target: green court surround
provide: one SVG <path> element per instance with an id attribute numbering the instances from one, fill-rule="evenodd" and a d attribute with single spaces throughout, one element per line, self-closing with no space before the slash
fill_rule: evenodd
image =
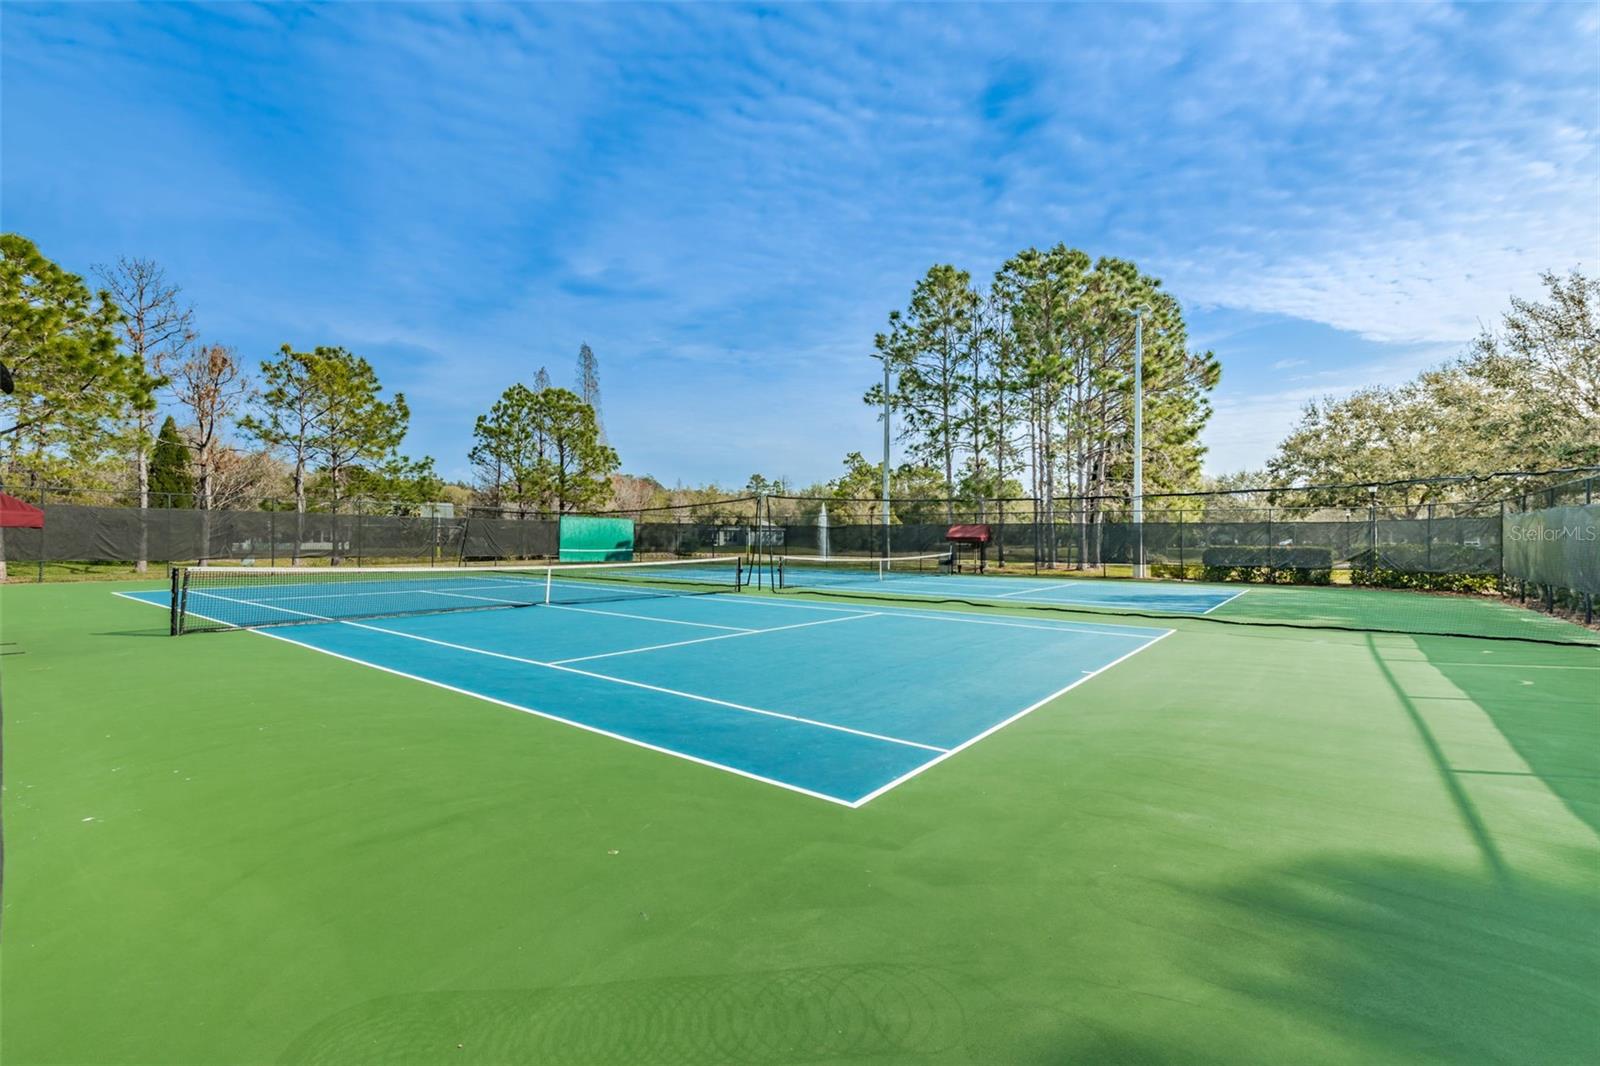
<path id="1" fill-rule="evenodd" d="M 110 594 L 150 583 L 4 586 L 0 599 L 4 709 L 6 866 L 0 982 L 0 1059 L 6 1063 L 837 1062 L 1565 1063 L 1589 1060 L 1600 1038 L 1600 652 L 1503 642 L 1176 623 L 1176 634 L 861 810 L 844 809 L 242 632 L 169 640 L 160 612 Z"/>

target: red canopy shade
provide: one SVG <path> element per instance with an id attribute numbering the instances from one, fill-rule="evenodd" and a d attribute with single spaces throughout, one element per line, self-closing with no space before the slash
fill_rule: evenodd
<path id="1" fill-rule="evenodd" d="M 44 514 L 42 510 L 4 493 L 0 493 L 0 527 L 13 528 L 31 528 L 42 529 L 44 525 Z"/>
<path id="2" fill-rule="evenodd" d="M 946 540 L 950 542 L 969 544 L 987 544 L 990 539 L 990 527 L 985 524 L 957 524 L 950 527 L 947 533 Z"/>

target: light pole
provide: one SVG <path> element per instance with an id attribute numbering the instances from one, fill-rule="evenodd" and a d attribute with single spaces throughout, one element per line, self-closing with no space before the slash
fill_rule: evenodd
<path id="1" fill-rule="evenodd" d="M 1132 518 L 1135 536 L 1133 575 L 1137 579 L 1146 577 L 1143 531 L 1143 487 L 1142 370 L 1142 317 L 1147 308 L 1140 306 L 1132 310 L 1136 322 L 1133 388 L 1133 455 L 1132 492 Z"/>
<path id="2" fill-rule="evenodd" d="M 883 410 L 882 415 L 883 427 L 882 494 L 883 555 L 886 560 L 890 557 L 890 452 L 891 446 L 890 395 L 890 366 L 887 351 L 883 355 L 884 380 L 883 385 Z"/>

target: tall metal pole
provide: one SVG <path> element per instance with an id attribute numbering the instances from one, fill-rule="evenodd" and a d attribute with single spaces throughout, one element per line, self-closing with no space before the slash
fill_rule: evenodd
<path id="1" fill-rule="evenodd" d="M 887 352 L 883 357 L 884 374 L 883 393 L 883 414 L 882 508 L 883 542 L 883 556 L 886 560 L 890 555 L 890 466 L 891 432 L 890 409 L 890 368 Z"/>
<path id="2" fill-rule="evenodd" d="M 1136 324 L 1133 393 L 1133 463 L 1132 486 L 1132 515 L 1135 537 L 1135 559 L 1133 573 L 1136 578 L 1146 577 L 1143 531 L 1143 498 L 1142 359 L 1142 318 L 1145 308 L 1139 307 L 1134 310 Z"/>

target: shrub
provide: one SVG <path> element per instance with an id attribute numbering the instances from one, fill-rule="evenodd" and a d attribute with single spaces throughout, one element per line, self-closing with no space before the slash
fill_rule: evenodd
<path id="1" fill-rule="evenodd" d="M 1294 546 L 1282 547 L 1247 546 L 1213 546 L 1203 551 L 1201 573 L 1204 580 L 1222 582 L 1268 583 L 1325 585 L 1332 583 L 1333 550 L 1325 547 Z"/>
<path id="2" fill-rule="evenodd" d="M 1422 571 L 1358 565 L 1351 572 L 1351 582 L 1354 586 L 1462 593 L 1496 593 L 1499 587 L 1498 575 Z"/>
<path id="3" fill-rule="evenodd" d="M 1492 561 L 1496 554 L 1493 549 L 1450 544 L 1435 545 L 1430 551 L 1425 545 L 1406 544 L 1384 546 L 1376 550 L 1369 549 L 1356 554 L 1352 560 L 1351 583 L 1356 586 L 1461 593 L 1495 593 L 1499 587 L 1499 578 Z"/>
<path id="4" fill-rule="evenodd" d="M 1388 571 L 1423 574 L 1486 576 L 1499 571 L 1499 554 L 1497 546 L 1489 548 L 1456 544 L 1436 544 L 1430 549 L 1423 544 L 1382 545 L 1377 549 L 1366 549 L 1352 556 L 1352 567 L 1359 570 Z"/>

